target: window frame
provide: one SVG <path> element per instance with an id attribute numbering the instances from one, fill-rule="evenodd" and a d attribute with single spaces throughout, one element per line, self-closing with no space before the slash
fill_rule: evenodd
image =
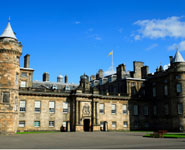
<path id="1" fill-rule="evenodd" d="M 19 112 L 26 112 L 26 101 L 24 100 L 20 100 L 19 104 L 20 108 L 19 106 Z M 21 107 L 22 103 L 21 105 L 21 102 L 24 102 L 24 107 Z M 21 109 L 22 109 L 22 110 L 21 111 Z"/>
<path id="2" fill-rule="evenodd" d="M 19 121 L 19 123 L 18 127 L 20 128 L 24 128 L 25 126 L 25 121 Z M 19 124 L 22 122 L 24 124 Z M 22 125 L 24 126 L 21 126 Z"/>
<path id="3" fill-rule="evenodd" d="M 122 111 L 124 115 L 127 115 L 128 113 L 128 105 L 127 104 L 123 104 L 122 107 Z M 125 107 L 124 108 L 124 106 L 125 106 Z M 124 109 L 125 108 L 127 109 Z"/>
<path id="4" fill-rule="evenodd" d="M 55 127 L 55 121 L 50 121 L 49 122 L 49 127 Z M 53 123 L 51 124 L 50 125 L 51 122 Z"/>
<path id="5" fill-rule="evenodd" d="M 49 109 L 49 113 L 55 113 L 55 101 L 49 101 Z M 53 104 L 54 107 L 50 107 L 51 106 L 50 103 L 54 103 Z"/>
<path id="6" fill-rule="evenodd" d="M 116 110 L 116 104 L 112 104 L 112 106 L 111 104 L 112 108 L 111 112 L 112 114 L 116 114 L 117 111 Z M 113 107 L 114 105 L 115 107 L 114 106 L 115 109 L 113 109 Z"/>
<path id="7" fill-rule="evenodd" d="M 100 102 L 100 106 L 99 113 L 101 114 L 105 114 L 105 104 L 101 103 Z M 103 107 L 103 109 L 101 109 L 101 104 Z"/>
<path id="8" fill-rule="evenodd" d="M 36 113 L 40 113 L 41 111 L 41 101 L 37 101 L 36 99 L 34 109 L 35 114 Z M 40 106 L 38 107 L 36 107 L 36 102 L 39 102 L 40 104 Z"/>
<path id="9" fill-rule="evenodd" d="M 128 121 L 123 121 L 123 126 L 124 128 L 128 128 Z M 126 126 L 125 124 L 126 122 Z"/>
<path id="10" fill-rule="evenodd" d="M 182 103 L 178 103 L 177 108 L 178 115 L 183 115 L 183 104 Z"/>
<path id="11" fill-rule="evenodd" d="M 66 102 L 63 102 L 63 113 L 67 114 L 69 110 L 68 109 L 69 106 L 68 105 L 70 103 Z M 66 107 L 68 108 L 64 108 L 65 104 L 68 106 Z"/>
<path id="12" fill-rule="evenodd" d="M 38 127 L 37 128 L 41 126 L 40 123 L 40 121 L 35 121 L 34 122 L 34 127 Z M 36 124 L 36 122 L 40 125 L 38 126 L 36 126 L 35 122 Z"/>

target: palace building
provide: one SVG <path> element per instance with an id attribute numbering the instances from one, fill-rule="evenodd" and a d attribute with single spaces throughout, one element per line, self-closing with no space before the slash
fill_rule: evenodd
<path id="1" fill-rule="evenodd" d="M 85 74 L 81 76 L 79 84 L 72 84 L 68 83 L 68 77 L 60 75 L 57 78 L 57 82 L 49 82 L 49 73 L 45 72 L 43 75 L 43 81 L 33 81 L 33 77 L 34 69 L 30 68 L 30 54 L 24 55 L 24 67 L 20 67 L 20 58 L 22 54 L 22 44 L 19 42 L 12 29 L 9 21 L 7 26 L 0 37 L 0 124 L 0 134 L 12 134 L 17 132 L 32 131 L 54 131 L 97 131 L 120 130 L 156 130 L 163 129 L 171 131 L 183 131 L 185 127 L 185 62 L 178 49 L 174 57 L 170 56 L 170 66 L 165 71 L 161 65 L 154 74 L 149 74 L 149 68 L 143 62 L 133 61 L 133 71 L 126 71 L 126 64 L 120 64 L 116 69 L 116 73 L 105 77 L 102 68 L 94 75 L 89 76 Z"/>

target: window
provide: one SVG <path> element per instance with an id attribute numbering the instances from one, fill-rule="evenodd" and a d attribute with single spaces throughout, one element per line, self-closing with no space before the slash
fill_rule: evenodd
<path id="1" fill-rule="evenodd" d="M 153 113 L 155 117 L 157 114 L 157 106 L 155 104 L 153 107 Z"/>
<path id="2" fill-rule="evenodd" d="M 21 75 L 21 77 L 27 77 L 27 72 L 22 72 Z"/>
<path id="3" fill-rule="evenodd" d="M 14 110 L 17 111 L 17 95 L 15 98 Z"/>
<path id="4" fill-rule="evenodd" d="M 182 87 L 180 83 L 177 83 L 176 88 L 177 93 L 181 93 L 182 91 Z"/>
<path id="5" fill-rule="evenodd" d="M 34 121 L 34 127 L 40 127 L 40 121 Z"/>
<path id="6" fill-rule="evenodd" d="M 116 104 L 112 104 L 112 114 L 116 114 Z"/>
<path id="7" fill-rule="evenodd" d="M 68 104 L 69 103 L 65 102 L 63 104 L 63 111 L 64 113 L 68 113 Z"/>
<path id="8" fill-rule="evenodd" d="M 153 87 L 153 97 L 156 97 L 156 87 Z"/>
<path id="9" fill-rule="evenodd" d="M 104 114 L 104 104 L 100 104 L 100 113 L 103 114 Z"/>
<path id="10" fill-rule="evenodd" d="M 134 105 L 134 115 L 138 115 L 138 105 Z"/>
<path id="11" fill-rule="evenodd" d="M 169 113 L 169 108 L 168 104 L 165 104 L 164 107 L 165 111 L 165 115 L 168 115 Z"/>
<path id="12" fill-rule="evenodd" d="M 103 128 L 104 128 L 104 122 L 102 120 L 100 123 L 100 127 Z"/>
<path id="13" fill-rule="evenodd" d="M 133 82 L 131 84 L 131 95 L 135 95 L 136 93 L 136 84 L 137 83 Z"/>
<path id="14" fill-rule="evenodd" d="M 109 83 L 112 82 L 112 77 L 109 77 L 108 80 Z"/>
<path id="15" fill-rule="evenodd" d="M 116 122 L 112 122 L 112 128 L 116 128 Z"/>
<path id="16" fill-rule="evenodd" d="M 180 75 L 176 75 L 176 79 L 181 79 L 181 76 Z"/>
<path id="17" fill-rule="evenodd" d="M 20 57 L 18 56 L 16 56 L 16 60 L 18 64 L 20 61 Z"/>
<path id="18" fill-rule="evenodd" d="M 167 96 L 168 94 L 168 86 L 166 84 L 164 87 L 164 95 Z"/>
<path id="19" fill-rule="evenodd" d="M 55 111 L 55 102 L 54 101 L 50 101 L 49 104 L 49 111 L 50 113 L 54 113 Z"/>
<path id="20" fill-rule="evenodd" d="M 9 101 L 10 93 L 6 92 L 3 92 L 2 95 L 3 103 L 9 103 Z"/>
<path id="21" fill-rule="evenodd" d="M 18 85 L 18 78 L 19 74 L 17 72 L 16 74 L 16 85 Z"/>
<path id="22" fill-rule="evenodd" d="M 40 112 L 40 105 L 41 107 L 40 101 L 35 101 L 35 112 Z"/>
<path id="23" fill-rule="evenodd" d="M 144 126 L 145 128 L 149 128 L 149 123 L 147 122 L 145 122 Z"/>
<path id="24" fill-rule="evenodd" d="M 23 100 L 21 100 L 20 103 L 20 112 L 25 112 L 26 110 L 26 102 Z"/>
<path id="25" fill-rule="evenodd" d="M 135 121 L 134 124 L 134 128 L 138 128 L 139 126 L 139 125 L 138 121 Z"/>
<path id="26" fill-rule="evenodd" d="M 144 106 L 144 115 L 147 116 L 148 114 L 148 106 Z"/>
<path id="27" fill-rule="evenodd" d="M 19 121 L 19 127 L 25 127 L 25 121 Z"/>
<path id="28" fill-rule="evenodd" d="M 126 121 L 123 122 L 123 127 L 126 128 L 128 127 L 128 122 Z"/>
<path id="29" fill-rule="evenodd" d="M 55 123 L 54 125 L 54 121 L 49 121 L 49 127 L 54 127 Z"/>
<path id="30" fill-rule="evenodd" d="M 182 104 L 178 104 L 178 114 L 181 115 L 183 114 L 183 104 L 181 103 Z"/>
<path id="31" fill-rule="evenodd" d="M 25 81 L 21 81 L 21 83 L 20 87 L 26 87 L 26 83 L 28 82 Z"/>
<path id="32" fill-rule="evenodd" d="M 123 104 L 123 114 L 127 114 L 128 113 L 127 106 L 126 104 Z"/>

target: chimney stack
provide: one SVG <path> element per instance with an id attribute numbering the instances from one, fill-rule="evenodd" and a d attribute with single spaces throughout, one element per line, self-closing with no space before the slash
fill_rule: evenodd
<path id="1" fill-rule="evenodd" d="M 29 68 L 30 60 L 30 55 L 28 54 L 24 56 L 24 68 Z"/>
<path id="2" fill-rule="evenodd" d="M 43 80 L 44 82 L 49 81 L 49 73 L 48 72 L 44 72 L 43 75 Z"/>
<path id="3" fill-rule="evenodd" d="M 67 82 L 68 84 L 68 76 L 66 74 L 64 78 L 66 79 L 64 79 L 66 84 Z"/>
<path id="4" fill-rule="evenodd" d="M 143 66 L 141 69 L 142 79 L 145 79 L 147 76 L 149 72 L 149 67 L 147 66 Z"/>
<path id="5" fill-rule="evenodd" d="M 97 78 L 93 75 L 90 76 L 90 81 L 92 81 L 96 79 Z"/>
<path id="6" fill-rule="evenodd" d="M 170 62 L 170 66 L 172 64 L 173 60 L 173 56 L 169 56 Z"/>

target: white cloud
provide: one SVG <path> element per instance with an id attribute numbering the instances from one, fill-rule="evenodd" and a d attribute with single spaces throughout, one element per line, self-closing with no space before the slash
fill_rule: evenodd
<path id="1" fill-rule="evenodd" d="M 181 41 L 181 42 L 177 44 L 175 43 L 168 47 L 169 50 L 175 50 L 177 47 L 180 51 L 184 51 L 185 49 L 185 41 Z"/>
<path id="2" fill-rule="evenodd" d="M 106 72 L 105 70 L 104 74 L 105 76 L 110 75 L 116 73 L 116 72 L 113 68 L 112 70 L 112 66 L 110 67 L 109 68 Z"/>
<path id="3" fill-rule="evenodd" d="M 87 37 L 90 38 L 97 40 L 102 40 L 102 38 L 97 34 L 91 34 Z"/>
<path id="4" fill-rule="evenodd" d="M 147 50 L 148 51 L 157 47 L 158 47 L 158 44 L 156 43 L 154 44 L 153 44 L 145 49 Z"/>
<path id="5" fill-rule="evenodd" d="M 96 36 L 95 39 L 98 40 L 102 40 L 102 38 L 98 36 Z"/>
<path id="6" fill-rule="evenodd" d="M 81 22 L 80 21 L 76 21 L 75 24 L 80 24 Z"/>
<path id="7" fill-rule="evenodd" d="M 134 23 L 136 25 L 140 26 L 140 29 L 138 30 L 138 34 L 135 35 L 135 40 L 137 40 L 141 38 L 148 38 L 153 39 L 169 37 L 180 38 L 185 38 L 185 21 L 182 21 L 182 19 L 183 17 L 172 16 L 165 19 L 161 19 L 143 20 L 139 20 Z"/>
<path id="8" fill-rule="evenodd" d="M 140 40 L 141 39 L 140 35 L 135 35 L 137 36 L 134 36 L 135 41 L 136 40 Z"/>

